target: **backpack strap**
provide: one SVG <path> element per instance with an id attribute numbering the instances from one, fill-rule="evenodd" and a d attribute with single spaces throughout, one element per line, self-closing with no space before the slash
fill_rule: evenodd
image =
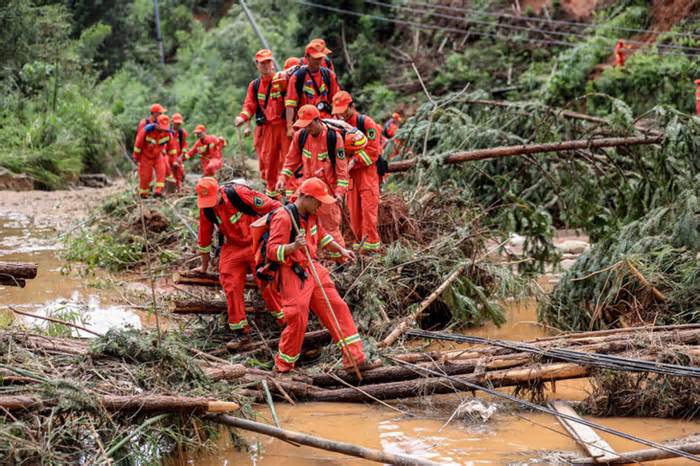
<path id="1" fill-rule="evenodd" d="M 336 155 L 337 157 L 336 151 L 337 137 L 338 133 L 332 128 L 328 127 L 327 132 L 326 138 L 328 153 L 334 172 L 336 168 Z"/>
<path id="2" fill-rule="evenodd" d="M 182 148 L 184 140 L 184 132 L 182 128 L 181 128 L 179 129 L 178 130 L 178 139 L 180 148 L 182 151 Z"/>
<path id="3" fill-rule="evenodd" d="M 229 201 L 238 211 L 247 215 L 254 216 L 260 215 L 250 206 L 241 199 L 236 190 L 237 183 L 231 183 L 224 186 L 224 191 Z"/>
<path id="4" fill-rule="evenodd" d="M 302 97 L 301 96 L 303 91 L 303 87 L 307 72 L 307 65 L 302 65 L 292 74 L 296 77 L 296 81 L 295 85 L 297 93 L 298 98 Z"/>
<path id="5" fill-rule="evenodd" d="M 213 208 L 209 207 L 207 208 L 202 209 L 205 216 L 214 226 L 218 228 L 219 222 L 219 220 L 216 215 Z"/>
<path id="6" fill-rule="evenodd" d="M 362 133 L 366 135 L 365 122 L 366 116 L 363 114 L 358 114 L 357 121 L 357 129 L 361 131 Z"/>
<path id="7" fill-rule="evenodd" d="M 303 152 L 308 136 L 308 132 L 306 128 L 303 128 L 300 133 L 298 140 L 299 148 L 300 152 Z"/>

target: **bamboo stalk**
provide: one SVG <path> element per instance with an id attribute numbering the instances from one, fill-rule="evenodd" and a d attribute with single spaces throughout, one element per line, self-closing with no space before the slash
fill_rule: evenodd
<path id="1" fill-rule="evenodd" d="M 508 146 L 504 146 L 453 153 L 444 157 L 443 164 L 449 164 L 513 156 L 539 153 L 558 152 L 576 150 L 651 144 L 662 142 L 663 135 L 650 137 L 623 137 L 592 139 L 572 140 L 553 143 Z M 417 166 L 417 158 L 389 163 L 388 172 L 398 172 L 407 171 Z"/>
<path id="2" fill-rule="evenodd" d="M 320 449 L 331 451 L 380 463 L 407 466 L 438 466 L 433 462 L 413 457 L 376 450 L 345 443 L 278 428 L 257 422 L 243 419 L 228 415 L 207 415 L 206 419 L 233 427 L 274 437 L 280 439 L 290 441 Z"/>

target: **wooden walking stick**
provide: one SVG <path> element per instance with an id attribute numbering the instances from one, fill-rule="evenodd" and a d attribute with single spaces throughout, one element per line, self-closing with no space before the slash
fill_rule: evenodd
<path id="1" fill-rule="evenodd" d="M 348 356 L 353 366 L 356 375 L 359 381 L 362 381 L 362 377 L 357 364 L 346 342 L 333 308 L 320 280 L 308 247 L 304 244 L 304 249 L 313 277 L 323 296 L 325 303 L 330 311 L 335 328 L 339 335 L 342 348 Z M 288 212 L 297 235 L 301 233 L 293 214 L 288 211 Z"/>

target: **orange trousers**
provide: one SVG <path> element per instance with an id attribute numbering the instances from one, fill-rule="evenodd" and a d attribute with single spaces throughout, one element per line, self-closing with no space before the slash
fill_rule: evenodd
<path id="1" fill-rule="evenodd" d="M 200 163 L 202 171 L 204 176 L 215 177 L 217 172 L 222 168 L 223 164 L 222 159 L 218 158 L 214 158 L 210 159 L 206 158 L 202 158 Z"/>
<path id="2" fill-rule="evenodd" d="M 351 188 L 348 193 L 347 202 L 350 218 L 351 228 L 359 243 L 364 238 L 365 240 L 362 247 L 361 252 L 374 252 L 380 248 L 381 242 L 377 227 L 378 219 L 378 212 L 380 196 L 378 180 L 375 175 L 373 182 L 367 183 L 355 183 L 354 178 Z M 374 170 L 374 166 L 369 168 Z"/>
<path id="3" fill-rule="evenodd" d="M 143 197 L 147 197 L 150 193 L 150 186 L 153 176 L 154 170 L 156 179 L 154 193 L 161 193 L 164 187 L 167 168 L 167 162 L 165 157 L 161 156 L 154 158 L 150 158 L 143 156 L 138 160 L 139 190 L 139 194 Z"/>
<path id="4" fill-rule="evenodd" d="M 172 156 L 168 156 L 167 165 L 166 163 L 167 172 L 166 181 L 170 182 L 174 182 L 176 186 L 178 192 L 181 188 L 183 179 L 184 179 L 184 168 L 183 163 L 181 157 Z"/>
<path id="5" fill-rule="evenodd" d="M 254 133 L 254 146 L 258 159 L 261 178 L 266 182 L 266 194 L 271 197 L 275 198 L 282 194 L 275 191 L 275 185 L 278 177 L 282 169 L 289 146 L 290 140 L 287 136 L 286 126 L 283 120 L 274 124 L 269 123 L 262 125 L 256 127 Z"/>
<path id="6" fill-rule="evenodd" d="M 293 368 L 300 355 L 309 316 L 309 308 L 313 311 L 330 334 L 334 343 L 341 349 L 343 356 L 343 366 L 347 368 L 352 367 L 352 361 L 360 365 L 365 359 L 362 343 L 348 306 L 340 296 L 330 276 L 329 271 L 318 262 L 314 262 L 318 275 L 332 307 L 340 328 L 340 334 L 331 313 L 323 297 L 321 290 L 316 283 L 308 267 L 306 268 L 308 276 L 303 282 L 293 271 L 290 266 L 282 266 L 279 272 L 279 296 L 286 325 L 281 334 L 278 353 L 275 358 L 276 368 L 282 372 L 288 372 Z"/>
<path id="7" fill-rule="evenodd" d="M 327 232 L 327 233 L 331 235 L 337 243 L 344 247 L 345 243 L 340 228 L 341 224 L 342 214 L 340 207 L 337 203 L 332 204 L 322 204 L 317 213 L 318 220 Z M 341 257 L 339 253 L 325 252 L 330 257 L 336 259 Z"/>

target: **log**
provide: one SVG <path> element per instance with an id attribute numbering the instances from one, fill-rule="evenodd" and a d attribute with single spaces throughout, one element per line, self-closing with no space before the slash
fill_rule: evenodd
<path id="1" fill-rule="evenodd" d="M 26 279 L 32 279 L 36 278 L 38 270 L 37 264 L 6 262 L 0 261 L 0 275 Z"/>
<path id="2" fill-rule="evenodd" d="M 265 424 L 228 415 L 207 415 L 206 419 L 229 426 L 266 435 L 290 442 L 301 444 L 324 450 L 331 451 L 380 463 L 407 466 L 438 466 L 434 462 L 405 455 L 391 453 L 362 447 L 343 442 L 335 441 L 275 427 Z"/>
<path id="3" fill-rule="evenodd" d="M 247 370 L 245 366 L 241 364 L 231 364 L 225 365 L 211 367 L 204 369 L 204 372 L 207 377 L 215 381 L 224 380 L 233 380 L 238 379 L 246 375 Z"/>
<path id="4" fill-rule="evenodd" d="M 329 333 L 326 329 L 308 332 L 304 335 L 304 339 L 302 349 L 306 349 L 326 344 L 330 342 L 331 338 Z M 241 353 L 245 353 L 265 349 L 265 346 L 263 342 L 251 342 L 243 344 L 239 341 L 233 341 L 226 344 L 226 348 L 230 351 Z M 279 338 L 267 340 L 267 344 L 272 348 L 276 348 L 279 343 Z"/>
<path id="5" fill-rule="evenodd" d="M 572 140 L 555 143 L 537 144 L 510 146 L 504 146 L 453 153 L 443 158 L 443 164 L 449 164 L 521 155 L 554 152 L 624 146 L 655 144 L 661 142 L 664 136 L 658 136 L 649 137 L 623 137 L 592 139 Z M 407 171 L 415 167 L 417 163 L 417 158 L 388 163 L 388 172 L 398 172 Z"/>
<path id="6" fill-rule="evenodd" d="M 620 458 L 602 464 L 633 464 L 668 459 L 677 457 L 673 453 L 653 448 L 620 453 Z M 666 444 L 669 446 L 688 453 L 695 454 L 700 454 L 700 441 L 695 441 L 679 444 Z M 577 458 L 570 461 L 571 465 L 601 464 L 596 458 Z"/>
<path id="7" fill-rule="evenodd" d="M 192 270 L 190 271 L 181 271 L 174 274 L 173 278 L 173 282 L 177 284 L 196 286 L 213 287 L 220 287 L 219 277 L 219 273 L 203 273 L 197 270 Z M 254 279 L 252 275 L 247 275 L 245 287 L 248 289 L 253 289 L 257 287 Z"/>
<path id="8" fill-rule="evenodd" d="M 0 286 L 15 286 L 23 289 L 26 285 L 26 281 L 27 280 L 4 275 L 0 275 Z"/>
<path id="9" fill-rule="evenodd" d="M 9 411 L 25 410 L 37 408 L 42 406 L 41 401 L 33 397 L 29 396 L 21 396 L 0 396 L 0 407 Z"/>

